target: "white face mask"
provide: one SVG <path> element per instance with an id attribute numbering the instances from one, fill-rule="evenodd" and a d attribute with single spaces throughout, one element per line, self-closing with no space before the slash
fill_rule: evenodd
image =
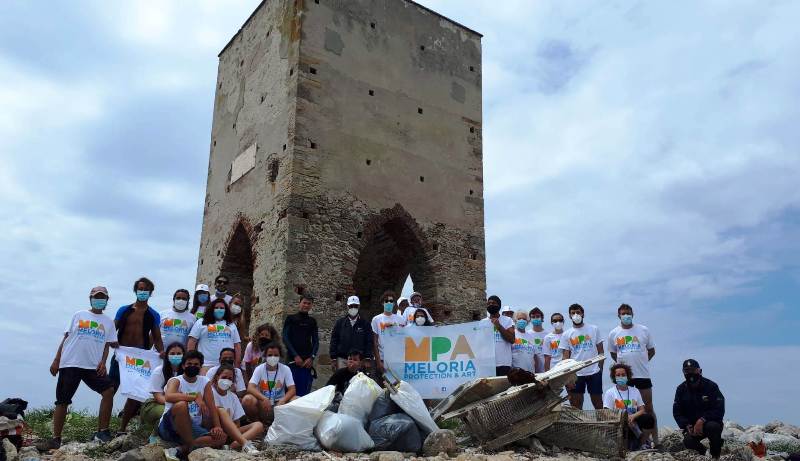
<path id="1" fill-rule="evenodd" d="M 188 301 L 186 300 L 181 299 L 178 299 L 174 300 L 174 309 L 177 311 L 181 312 L 186 310 L 188 306 Z"/>
<path id="2" fill-rule="evenodd" d="M 218 387 L 223 390 L 227 390 L 231 387 L 233 383 L 232 380 L 226 379 L 219 379 L 218 382 Z"/>
<path id="3" fill-rule="evenodd" d="M 579 314 L 576 313 L 571 316 L 573 323 L 577 324 L 581 324 L 583 319 L 583 317 Z"/>
<path id="4" fill-rule="evenodd" d="M 559 330 L 563 329 L 563 322 L 555 322 L 551 325 L 557 330 Z"/>
<path id="5" fill-rule="evenodd" d="M 242 309 L 240 305 L 238 304 L 231 304 L 230 307 L 230 311 L 232 315 L 237 315 L 241 313 Z"/>
<path id="6" fill-rule="evenodd" d="M 276 366 L 279 362 L 280 361 L 280 357 L 276 356 L 268 356 L 266 359 L 266 363 L 271 367 L 272 367 Z"/>
<path id="7" fill-rule="evenodd" d="M 347 312 L 350 317 L 355 317 L 358 315 L 359 311 L 359 309 L 357 308 L 349 308 Z"/>
<path id="8" fill-rule="evenodd" d="M 424 317 L 416 317 L 415 319 L 415 323 L 420 326 L 422 326 L 425 324 L 426 320 Z"/>

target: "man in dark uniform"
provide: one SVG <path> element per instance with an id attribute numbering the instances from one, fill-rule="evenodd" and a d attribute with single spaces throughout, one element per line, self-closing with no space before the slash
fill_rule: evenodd
<path id="1" fill-rule="evenodd" d="M 301 296 L 297 314 L 286 316 L 283 329 L 283 340 L 287 350 L 287 364 L 291 370 L 296 389 L 296 396 L 301 397 L 310 393 L 315 373 L 313 366 L 319 347 L 319 340 L 317 322 L 309 313 L 313 305 L 313 297 L 306 293 Z"/>
<path id="2" fill-rule="evenodd" d="M 683 373 L 686 380 L 677 387 L 673 407 L 673 415 L 677 424 L 683 431 L 685 448 L 694 449 L 703 455 L 707 452 L 705 446 L 700 443 L 705 437 L 709 439 L 711 458 L 719 459 L 723 442 L 721 437 L 725 407 L 724 397 L 716 383 L 702 376 L 702 370 L 698 362 L 693 359 L 688 359 L 683 362 Z"/>

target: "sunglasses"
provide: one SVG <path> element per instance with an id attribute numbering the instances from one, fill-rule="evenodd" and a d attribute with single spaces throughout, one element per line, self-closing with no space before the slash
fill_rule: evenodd
<path id="1" fill-rule="evenodd" d="M 218 285 L 227 285 L 228 283 L 228 281 L 226 280 L 219 280 L 215 283 Z"/>

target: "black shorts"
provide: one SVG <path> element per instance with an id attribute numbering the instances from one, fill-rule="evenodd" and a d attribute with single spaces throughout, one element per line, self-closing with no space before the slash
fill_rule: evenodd
<path id="1" fill-rule="evenodd" d="M 650 389 L 653 387 L 651 379 L 647 378 L 632 378 L 628 384 L 631 386 L 636 388 L 640 390 L 646 389 Z"/>
<path id="2" fill-rule="evenodd" d="M 89 388 L 98 393 L 102 393 L 114 385 L 107 375 L 102 377 L 97 375 L 97 371 L 93 369 L 86 369 L 74 367 L 68 367 L 59 369 L 56 391 L 56 405 L 68 405 L 72 403 L 72 398 L 76 392 L 81 381 L 83 381 Z"/>
<path id="3" fill-rule="evenodd" d="M 589 395 L 602 395 L 603 391 L 602 386 L 602 371 L 598 371 L 597 373 L 585 376 L 577 376 L 574 389 L 568 392 L 574 394 L 582 395 L 588 390 Z"/>

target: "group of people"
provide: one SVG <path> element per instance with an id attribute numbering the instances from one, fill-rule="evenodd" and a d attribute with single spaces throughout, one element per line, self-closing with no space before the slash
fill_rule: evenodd
<path id="1" fill-rule="evenodd" d="M 163 364 L 152 370 L 150 388 L 153 397 L 143 402 L 128 398 L 122 413 L 120 432 L 124 434 L 131 419 L 138 414 L 142 425 L 152 427 L 152 435 L 179 445 L 166 454 L 171 458 L 184 458 L 194 448 L 205 446 L 257 451 L 253 443 L 274 420 L 274 408 L 309 393 L 316 377 L 316 361 L 320 345 L 317 321 L 310 313 L 314 300 L 308 293 L 300 296 L 297 312 L 285 317 L 281 333 L 270 323 L 257 326 L 251 339 L 241 335 L 243 297 L 227 294 L 228 278 L 217 276 L 213 295 L 207 285 L 197 285 L 193 297 L 185 288 L 174 292 L 172 308 L 158 312 L 147 304 L 155 288 L 153 282 L 144 277 L 134 282 L 135 301 L 118 309 L 113 319 L 104 314 L 110 297 L 105 287 L 94 287 L 89 294 L 89 309 L 73 314 L 49 371 L 58 376 L 51 448 L 59 448 L 68 406 L 81 381 L 102 396 L 95 439 L 105 443 L 114 437 L 109 429 L 113 398 L 120 386 L 119 362 L 112 355 L 109 370 L 105 370 L 110 349 L 122 346 L 158 351 Z M 565 317 L 560 313 L 550 314 L 551 332 L 544 329 L 545 314 L 537 307 L 527 311 L 503 307 L 499 296 L 489 296 L 486 307 L 487 315 L 481 322 L 494 330 L 496 375 L 507 375 L 513 366 L 534 373 L 546 372 L 565 359 L 585 360 L 604 354 L 603 339 L 597 326 L 585 323 L 585 308 L 575 303 L 567 309 L 572 326 L 565 329 Z M 598 363 L 579 371 L 576 382 L 568 386 L 570 405 L 581 409 L 586 391 L 594 407 L 627 411 L 630 430 L 644 447 L 657 439 L 649 364 L 655 353 L 655 342 L 646 326 L 633 323 L 633 308 L 625 303 L 618 308 L 619 325 L 606 337 L 613 364 L 609 370 L 613 386 L 602 392 L 602 371 Z M 329 351 L 333 373 L 328 382 L 342 393 L 352 377 L 362 371 L 380 383 L 385 366 L 384 338 L 396 330 L 435 325 L 430 311 L 423 306 L 422 294 L 414 292 L 407 300 L 388 290 L 381 297 L 382 312 L 369 319 L 363 318 L 359 297 L 351 295 L 346 302 L 346 313 L 333 324 Z M 700 439 L 710 437 L 712 456 L 719 456 L 724 400 L 716 384 L 702 377 L 698 362 L 688 359 L 683 365 L 686 380 L 675 393 L 674 416 L 685 432 L 687 446 L 701 451 Z"/>

